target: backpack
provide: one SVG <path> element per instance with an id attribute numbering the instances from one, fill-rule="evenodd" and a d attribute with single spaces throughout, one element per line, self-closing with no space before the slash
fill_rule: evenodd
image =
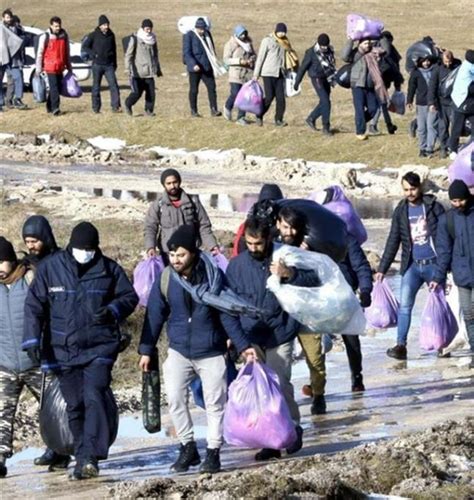
<path id="1" fill-rule="evenodd" d="M 89 33 L 82 38 L 80 44 L 81 42 L 80 56 L 83 62 L 87 63 L 88 62 L 92 61 L 92 58 L 89 47 L 85 45 L 90 42 L 91 38 Z"/>
<path id="2" fill-rule="evenodd" d="M 446 98 L 450 97 L 453 89 L 454 85 L 460 66 L 459 66 L 453 70 L 446 75 L 441 81 L 439 85 L 439 93 L 441 97 Z"/>
<path id="3" fill-rule="evenodd" d="M 130 34 L 132 35 L 128 35 L 122 38 L 122 45 L 124 54 L 126 53 L 130 43 L 130 40 L 133 39 L 133 55 L 134 55 L 136 51 L 136 47 L 137 43 L 136 36 L 135 34 Z"/>

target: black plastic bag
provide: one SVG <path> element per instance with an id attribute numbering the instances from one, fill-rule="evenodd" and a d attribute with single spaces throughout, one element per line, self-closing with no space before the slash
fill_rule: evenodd
<path id="1" fill-rule="evenodd" d="M 428 58 L 435 62 L 439 57 L 439 51 L 435 46 L 432 40 L 425 39 L 417 42 L 413 44 L 407 49 L 406 56 L 405 67 L 407 72 L 410 73 L 418 66 L 418 61 L 422 59 Z"/>
<path id="2" fill-rule="evenodd" d="M 306 234 L 305 241 L 311 250 L 327 255 L 332 258 L 335 262 L 339 262 L 345 258 L 347 250 L 347 229 L 346 225 L 342 219 L 314 201 L 302 199 L 285 199 L 274 202 L 281 208 L 288 206 L 305 214 L 307 221 Z"/>
<path id="3" fill-rule="evenodd" d="M 158 356 L 156 352 L 151 358 L 150 370 L 147 372 L 143 372 L 142 379 L 142 415 L 144 428 L 150 433 L 155 433 L 161 431 L 161 391 L 160 376 L 158 362 Z"/>
<path id="4" fill-rule="evenodd" d="M 336 73 L 334 79 L 337 84 L 344 88 L 349 89 L 351 88 L 351 81 L 350 83 L 351 75 L 352 63 L 348 63 L 339 68 Z"/>
<path id="5" fill-rule="evenodd" d="M 66 408 L 66 403 L 60 390 L 59 379 L 54 375 L 44 391 L 41 398 L 41 407 L 39 415 L 40 434 L 46 446 L 61 455 L 74 455 L 74 441 L 69 426 Z M 119 419 L 118 410 L 114 395 L 110 387 L 106 392 L 106 398 L 107 412 L 111 434 L 109 444 L 112 445 L 116 438 L 118 431 Z"/>

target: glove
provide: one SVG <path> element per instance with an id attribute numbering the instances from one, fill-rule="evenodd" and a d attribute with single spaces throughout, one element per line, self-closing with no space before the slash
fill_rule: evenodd
<path id="1" fill-rule="evenodd" d="M 105 307 L 101 309 L 100 309 L 94 314 L 93 319 L 94 324 L 98 325 L 102 325 L 111 324 L 115 323 L 116 321 L 115 317 L 113 313 L 109 308 Z"/>
<path id="2" fill-rule="evenodd" d="M 40 348 L 37 346 L 33 347 L 31 347 L 26 350 L 28 356 L 32 362 L 36 365 L 40 365 L 41 361 L 41 357 Z"/>
<path id="3" fill-rule="evenodd" d="M 297 91 L 299 90 L 299 84 L 295 84 L 294 86 L 294 90 Z"/>
<path id="4" fill-rule="evenodd" d="M 363 308 L 367 308 L 370 307 L 371 303 L 371 295 L 370 293 L 366 291 L 362 291 L 360 294 L 360 303 Z"/>

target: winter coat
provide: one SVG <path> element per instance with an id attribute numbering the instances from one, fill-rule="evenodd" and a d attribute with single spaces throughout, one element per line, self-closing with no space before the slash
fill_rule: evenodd
<path id="1" fill-rule="evenodd" d="M 438 255 L 434 281 L 440 283 L 444 282 L 447 273 L 450 269 L 453 275 L 454 283 L 458 286 L 463 287 L 474 288 L 474 197 L 466 211 L 462 212 L 457 209 L 450 209 L 447 213 L 442 215 L 439 222 L 436 240 L 436 250 Z M 448 228 L 448 219 L 452 219 L 454 233 L 453 239 Z"/>
<path id="2" fill-rule="evenodd" d="M 412 104 L 415 97 L 416 99 L 416 105 L 424 106 L 428 106 L 428 85 L 421 71 L 417 67 L 410 75 L 408 86 L 407 99 L 407 104 Z M 433 67 L 432 72 L 431 81 L 433 78 L 433 73 L 434 69 Z"/>
<path id="3" fill-rule="evenodd" d="M 35 366 L 26 353 L 22 349 L 22 345 L 24 325 L 24 307 L 29 287 L 27 277 L 24 276 L 9 286 L 0 283 L 0 367 L 17 373 L 27 371 Z"/>
<path id="4" fill-rule="evenodd" d="M 0 66 L 4 66 L 11 63 L 12 59 L 22 48 L 24 43 L 22 39 L 18 36 L 11 30 L 2 22 L 0 22 Z"/>
<path id="5" fill-rule="evenodd" d="M 259 48 L 257 59 L 255 64 L 254 73 L 254 77 L 279 77 L 285 69 L 285 50 L 275 39 L 272 35 L 264 37 Z"/>
<path id="6" fill-rule="evenodd" d="M 351 64 L 351 77 L 350 75 L 351 88 L 360 87 L 367 88 L 368 70 L 367 64 L 364 58 L 364 54 L 358 50 L 358 47 L 353 47 L 353 40 L 348 40 L 341 53 L 341 57 L 344 62 Z"/>
<path id="7" fill-rule="evenodd" d="M 161 76 L 161 70 L 159 60 L 158 47 L 157 43 L 152 45 L 144 42 L 135 35 L 130 37 L 129 43 L 125 55 L 125 68 L 127 68 L 133 78 L 153 78 L 156 76 Z"/>
<path id="8" fill-rule="evenodd" d="M 327 80 L 327 76 L 325 72 L 315 51 L 315 47 L 313 46 L 306 50 L 301 66 L 299 67 L 295 81 L 295 87 L 298 88 L 302 81 L 306 72 L 310 78 L 315 78 Z"/>
<path id="9" fill-rule="evenodd" d="M 446 107 L 451 106 L 452 102 L 451 97 L 443 97 L 440 92 L 441 85 L 451 72 L 455 70 L 462 62 L 458 59 L 453 59 L 451 66 L 447 67 L 443 64 L 436 65 L 433 70 L 433 72 L 428 89 L 428 95 L 427 100 L 429 106 L 434 105 L 439 110 L 442 105 Z"/>
<path id="10" fill-rule="evenodd" d="M 384 274 L 388 271 L 398 251 L 400 244 L 402 245 L 402 251 L 400 271 L 402 276 L 411 264 L 413 260 L 412 253 L 412 244 L 408 214 L 408 201 L 404 198 L 397 206 L 393 213 L 390 231 L 379 267 L 378 271 Z M 445 211 L 444 207 L 439 203 L 433 195 L 423 195 L 422 203 L 424 203 L 429 233 L 435 242 L 438 222 L 440 217 Z"/>
<path id="11" fill-rule="evenodd" d="M 183 61 L 189 73 L 195 73 L 194 66 L 198 65 L 203 73 L 211 73 L 213 69 L 203 45 L 197 34 L 193 31 L 190 31 L 183 36 Z M 206 35 L 214 47 L 213 39 L 210 32 L 206 30 Z"/>
<path id="12" fill-rule="evenodd" d="M 197 359 L 211 357 L 224 354 L 227 349 L 226 340 L 230 338 L 239 353 L 250 347 L 250 343 L 243 331 L 237 318 L 206 305 L 195 302 L 190 295 L 171 274 L 167 291 L 165 297 L 161 292 L 161 284 L 160 275 L 156 279 L 151 290 L 139 347 L 139 354 L 152 355 L 165 322 L 167 321 L 167 334 L 170 348 L 178 352 L 188 359 Z M 193 272 L 191 283 L 197 278 L 199 283 L 208 283 L 203 264 L 200 260 Z M 219 268 L 218 273 L 225 279 L 223 273 Z"/>
<path id="13" fill-rule="evenodd" d="M 98 250 L 92 262 L 87 267 L 83 275 L 79 276 L 79 266 L 69 249 L 57 252 L 41 261 L 37 269 L 35 278 L 30 288 L 25 304 L 25 325 L 22 349 L 41 345 L 41 336 L 45 323 L 49 323 L 50 335 L 44 338 L 42 344 L 42 367 L 46 369 L 61 366 L 72 366 L 86 364 L 97 358 L 113 363 L 117 357 L 119 345 L 118 323 L 127 318 L 134 310 L 138 302 L 138 298 L 124 270 L 114 261 L 106 257 Z M 94 314 L 106 307 L 113 313 L 114 320 L 110 319 L 106 324 L 99 324 L 93 320 Z"/>
<path id="14" fill-rule="evenodd" d="M 264 348 L 273 348 L 293 340 L 301 328 L 301 324 L 284 312 L 274 294 L 266 288 L 267 279 L 270 275 L 269 267 L 272 260 L 271 252 L 262 262 L 255 259 L 246 250 L 230 261 L 226 273 L 230 287 L 247 302 L 264 311 L 264 319 L 255 319 L 244 316 L 240 316 L 240 324 L 252 343 L 257 344 Z M 309 287 L 320 285 L 320 281 L 315 271 L 310 271 L 294 269 L 294 277 L 286 283 L 296 286 Z"/>
<path id="15" fill-rule="evenodd" d="M 354 291 L 358 289 L 362 292 L 371 293 L 373 287 L 371 267 L 361 246 L 353 236 L 349 234 L 348 237 L 348 251 L 344 260 L 337 264 L 338 265 L 344 277 Z"/>
<path id="16" fill-rule="evenodd" d="M 234 83 L 243 84 L 247 82 L 252 78 L 253 72 L 252 67 L 240 65 L 241 59 L 247 60 L 252 56 L 256 56 L 252 46 L 252 53 L 248 53 L 237 43 L 235 36 L 231 36 L 231 37 L 224 47 L 223 58 L 224 63 L 229 67 L 229 82 Z"/>
<path id="17" fill-rule="evenodd" d="M 117 59 L 116 40 L 113 31 L 109 29 L 104 35 L 98 26 L 94 31 L 89 34 L 83 44 L 83 48 L 89 55 L 93 64 L 111 66 L 115 69 L 117 68 Z"/>
<path id="18" fill-rule="evenodd" d="M 209 250 L 213 248 L 217 245 L 217 241 L 212 232 L 212 226 L 208 216 L 198 197 L 181 191 L 181 205 L 178 209 L 173 206 L 166 192 L 161 195 L 158 199 L 151 204 L 146 216 L 144 226 L 145 248 L 148 249 L 157 247 L 162 252 L 168 252 L 167 242 L 178 227 L 186 224 L 195 226 L 199 235 L 198 244 Z"/>
<path id="19" fill-rule="evenodd" d="M 57 35 L 53 34 L 49 28 L 45 33 L 41 35 L 39 39 L 36 60 L 36 73 L 39 74 L 43 72 L 54 74 L 62 74 L 65 69 L 71 70 L 71 66 L 69 40 L 68 36 L 65 30 L 61 29 Z"/>
<path id="20" fill-rule="evenodd" d="M 52 229 L 48 221 L 44 216 L 38 215 L 32 215 L 25 222 L 22 229 L 22 236 L 24 240 L 27 237 L 32 237 L 43 242 L 43 247 L 41 255 L 36 255 L 28 254 L 24 260 L 30 265 L 37 265 L 41 259 L 55 252 L 59 249 L 56 242 Z"/>
<path id="21" fill-rule="evenodd" d="M 23 40 L 22 47 L 12 57 L 10 65 L 13 68 L 23 68 L 25 64 L 25 48 L 26 36 L 24 31 L 21 26 L 10 27 L 10 30 Z"/>

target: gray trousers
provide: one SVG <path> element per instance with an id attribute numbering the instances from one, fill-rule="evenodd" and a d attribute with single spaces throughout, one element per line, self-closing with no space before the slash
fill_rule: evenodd
<path id="1" fill-rule="evenodd" d="M 461 309 L 463 314 L 468 336 L 471 352 L 474 353 L 474 288 L 460 287 L 459 285 L 459 300 Z"/>
<path id="2" fill-rule="evenodd" d="M 202 381 L 204 401 L 206 406 L 207 424 L 207 437 L 208 449 L 220 448 L 223 442 L 223 424 L 224 412 L 227 396 L 227 369 L 224 355 L 200 359 L 188 359 L 173 349 L 169 349 L 167 358 L 163 366 L 163 373 L 165 388 L 168 400 L 169 411 L 179 440 L 183 445 L 194 440 L 193 423 L 189 407 L 189 385 L 197 374 Z"/>
<path id="3" fill-rule="evenodd" d="M 417 131 L 420 151 L 424 151 L 433 152 L 438 133 L 438 112 L 429 111 L 429 107 L 418 105 L 416 107 Z"/>

